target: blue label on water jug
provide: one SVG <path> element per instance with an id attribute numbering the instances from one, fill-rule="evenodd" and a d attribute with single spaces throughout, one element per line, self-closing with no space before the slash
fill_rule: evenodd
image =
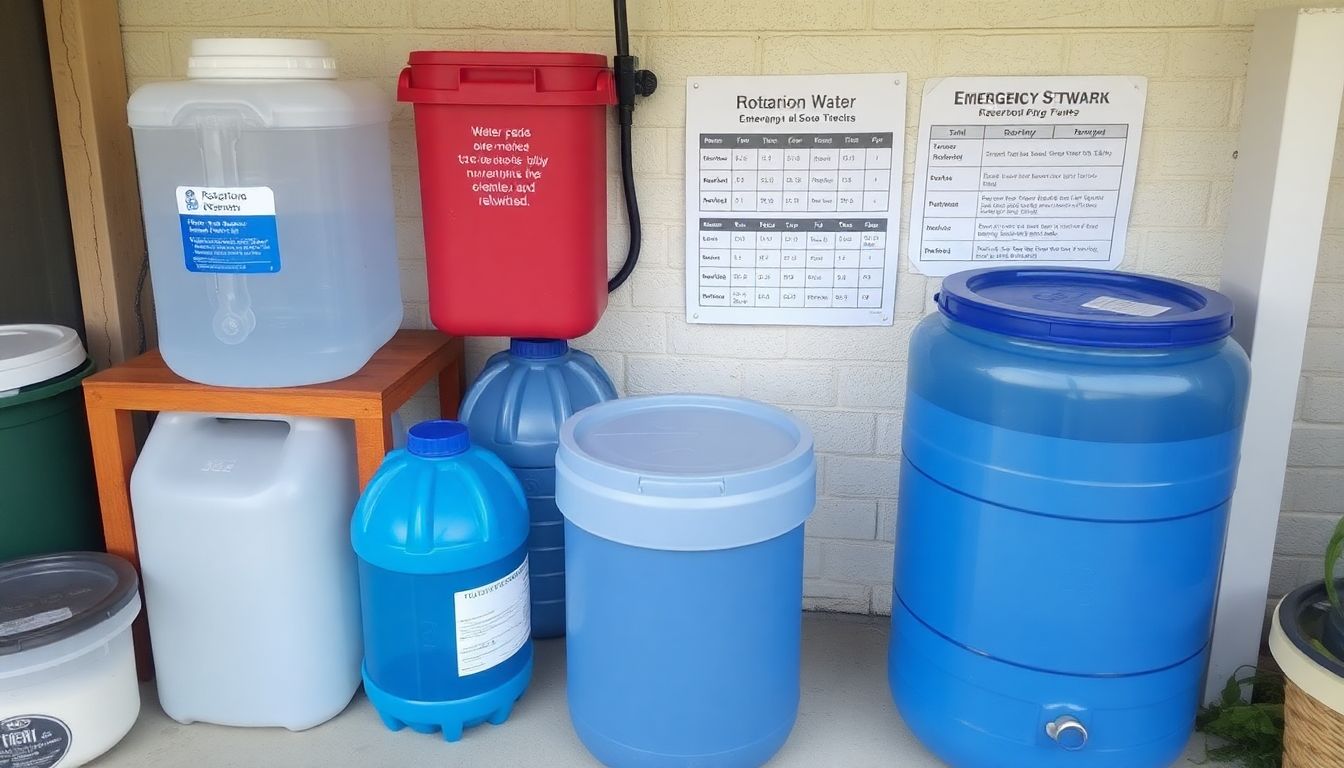
<path id="1" fill-rule="evenodd" d="M 273 191 L 268 187 L 183 187 L 177 187 L 176 194 L 186 269 L 192 272 L 246 274 L 280 272 L 281 264 L 278 242 Z"/>

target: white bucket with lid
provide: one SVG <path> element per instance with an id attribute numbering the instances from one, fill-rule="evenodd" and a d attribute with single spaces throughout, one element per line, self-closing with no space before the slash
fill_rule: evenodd
<path id="1" fill-rule="evenodd" d="M 62 376 L 78 368 L 85 363 L 87 356 L 82 343 L 74 330 L 65 326 L 22 324 L 18 325 L 0 325 L 0 397 L 17 394 L 18 390 Z"/>
<path id="2" fill-rule="evenodd" d="M 141 609 L 136 572 L 125 560 L 101 553 L 73 552 L 11 560 L 0 565 L 0 766 L 31 768 L 74 768 L 90 761 L 112 748 L 126 735 L 138 717 L 140 701 L 130 626 Z"/>

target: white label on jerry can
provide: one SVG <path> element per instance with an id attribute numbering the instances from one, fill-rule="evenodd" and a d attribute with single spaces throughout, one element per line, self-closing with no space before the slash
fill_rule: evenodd
<path id="1" fill-rule="evenodd" d="M 487 670 L 506 661 L 525 644 L 530 634 L 529 564 L 526 557 L 516 570 L 496 581 L 480 587 L 454 593 L 458 676 L 465 676 Z"/>

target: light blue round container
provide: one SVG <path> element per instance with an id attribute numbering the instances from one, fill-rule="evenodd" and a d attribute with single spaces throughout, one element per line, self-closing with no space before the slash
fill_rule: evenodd
<path id="1" fill-rule="evenodd" d="M 574 728 L 591 753 L 608 766 L 730 768 L 762 765 L 783 745 L 794 723 L 799 699 L 804 524 L 815 504 L 815 465 L 811 432 L 783 411 L 754 402 L 718 396 L 663 395 L 611 401 L 586 409 L 564 423 L 557 458 L 557 501 L 566 521 L 568 700 Z"/>
<path id="2" fill-rule="evenodd" d="M 545 339 L 511 339 L 509 349 L 492 355 L 464 397 L 458 418 L 468 426 L 474 443 L 494 453 L 514 471 L 525 490 L 531 523 L 528 542 L 533 637 L 542 638 L 561 637 L 565 631 L 564 524 L 555 501 L 555 461 L 561 424 L 575 413 L 594 404 L 617 398 L 614 384 L 593 356 L 570 348 L 566 341 Z"/>

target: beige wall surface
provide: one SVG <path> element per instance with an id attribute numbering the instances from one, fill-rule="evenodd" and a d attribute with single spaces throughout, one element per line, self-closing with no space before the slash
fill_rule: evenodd
<path id="1" fill-rule="evenodd" d="M 1254 12 L 1284 2 L 1248 0 L 630 0 L 632 48 L 660 76 L 661 90 L 637 110 L 635 157 L 645 234 L 642 263 L 628 285 L 617 291 L 599 328 L 576 345 L 597 354 L 623 393 L 710 391 L 765 400 L 789 409 L 814 428 L 820 457 L 820 500 L 806 536 L 806 603 L 814 609 L 890 613 L 891 563 L 907 341 L 912 326 L 932 307 L 936 281 L 908 272 L 903 241 L 895 326 L 885 328 L 690 326 L 684 321 L 683 224 L 684 80 L 688 75 L 902 71 L 910 75 L 906 160 L 906 201 L 922 87 L 929 77 L 956 75 L 1135 74 L 1149 77 L 1149 94 L 1125 267 L 1216 286 Z M 419 49 L 570 50 L 613 53 L 608 0 L 219 0 L 206 4 L 167 0 L 119 0 L 130 86 L 184 76 L 189 40 L 203 36 L 317 37 L 333 43 L 344 76 L 375 81 L 390 94 L 409 51 Z M 1276 594 L 1315 576 L 1327 531 L 1344 509 L 1344 146 L 1336 152 L 1272 586 Z M 421 213 L 410 109 L 398 104 L 393 129 L 399 249 L 408 327 L 428 327 Z M 613 143 L 609 141 L 609 248 L 614 265 L 624 254 L 625 234 Z M 468 343 L 474 371 L 502 340 L 474 339 Z M 420 399 L 412 417 L 429 413 L 431 400 Z"/>

